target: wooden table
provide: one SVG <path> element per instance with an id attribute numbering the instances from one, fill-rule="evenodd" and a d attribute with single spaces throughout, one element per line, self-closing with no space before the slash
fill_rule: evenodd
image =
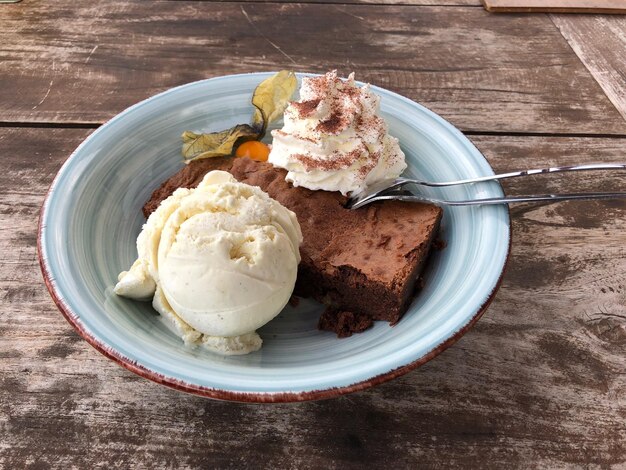
<path id="1" fill-rule="evenodd" d="M 176 85 L 221 74 L 280 69 L 321 72 L 334 68 L 406 95 L 442 115 L 468 135 L 497 171 L 592 161 L 621 162 L 626 160 L 626 18 L 618 16 L 496 15 L 485 12 L 478 0 L 408 0 L 275 2 L 27 0 L 0 6 L 0 384 L 0 468 L 193 468 L 201 466 L 267 468 L 564 467 L 625 468 L 626 460 L 626 201 L 565 203 L 543 206 L 513 206 L 513 254 L 501 289 L 487 314 L 460 342 L 414 372 L 373 389 L 327 401 L 265 406 L 217 402 L 176 392 L 135 376 L 103 357 L 78 336 L 58 312 L 43 285 L 36 254 L 37 216 L 49 183 L 70 152 L 99 125 L 133 103 Z M 506 192 L 624 190 L 625 174 L 593 174 L 509 182 Z"/>

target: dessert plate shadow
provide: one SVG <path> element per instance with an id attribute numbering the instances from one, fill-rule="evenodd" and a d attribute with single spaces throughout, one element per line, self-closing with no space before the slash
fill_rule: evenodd
<path id="1" fill-rule="evenodd" d="M 127 268 L 136 257 L 135 241 L 144 220 L 140 209 L 153 190 L 181 167 L 180 136 L 184 130 L 215 131 L 248 121 L 252 111 L 250 99 L 255 86 L 274 72 L 219 77 L 174 88 L 130 107 L 91 134 L 66 161 L 52 183 L 41 212 L 38 243 L 40 263 L 46 284 L 58 308 L 82 337 L 103 354 L 141 376 L 179 390 L 212 398 L 248 402 L 279 402 L 321 399 L 361 390 L 403 374 L 433 358 L 463 335 L 481 316 L 493 298 L 500 283 L 510 248 L 510 219 L 506 206 L 445 208 L 441 236 L 447 247 L 434 252 L 424 275 L 425 286 L 396 327 L 380 322 L 365 332 L 342 340 L 315 328 L 322 306 L 304 298 L 297 307 L 286 307 L 277 318 L 258 331 L 265 342 L 261 351 L 244 356 L 221 357 L 202 349 L 189 349 L 165 325 L 149 304 L 117 297 L 112 291 L 119 272 Z M 373 90 L 381 96 L 381 112 L 407 156 L 407 176 L 444 181 L 493 174 L 489 164 L 473 144 L 448 122 L 417 103 L 374 85 Z M 425 190 L 452 200 L 504 196 L 498 182 Z"/>

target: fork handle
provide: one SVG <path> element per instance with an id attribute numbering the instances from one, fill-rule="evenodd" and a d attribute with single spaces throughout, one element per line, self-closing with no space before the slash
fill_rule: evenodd
<path id="1" fill-rule="evenodd" d="M 469 200 L 459 200 L 455 201 L 441 200 L 433 198 L 424 198 L 419 196 L 405 195 L 380 196 L 374 199 L 376 200 L 392 199 L 396 200 L 418 202 L 431 202 L 436 205 L 455 206 L 480 205 L 492 205 L 531 202 L 559 201 L 568 200 L 617 199 L 626 198 L 626 192 L 616 192 L 612 193 L 575 193 L 557 194 L 527 195 Z"/>
<path id="2" fill-rule="evenodd" d="M 414 183 L 426 186 L 437 187 L 451 186 L 456 185 L 489 181 L 541 174 L 571 172 L 597 170 L 603 170 L 626 169 L 626 164 L 620 164 L 601 163 L 597 164 L 591 164 L 533 169 L 504 173 L 490 176 L 486 176 L 446 182 L 427 182 L 406 178 L 398 178 L 393 186 L 398 187 L 410 183 Z"/>

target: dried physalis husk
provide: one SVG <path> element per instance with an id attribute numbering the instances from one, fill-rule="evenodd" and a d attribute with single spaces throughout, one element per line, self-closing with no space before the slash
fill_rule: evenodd
<path id="1" fill-rule="evenodd" d="M 259 140 L 263 138 L 270 123 L 282 116 L 297 86 L 297 80 L 293 72 L 283 70 L 260 83 L 253 92 L 252 103 L 255 109 L 252 118 L 252 125 L 240 124 L 228 129 L 217 132 L 200 134 L 189 131 L 185 131 L 182 135 L 183 144 L 182 149 L 183 158 L 186 163 L 199 159 L 231 155 L 236 147 L 243 142 L 251 140 Z"/>

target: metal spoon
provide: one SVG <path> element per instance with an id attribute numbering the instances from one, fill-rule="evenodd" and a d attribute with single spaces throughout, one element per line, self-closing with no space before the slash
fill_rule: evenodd
<path id="1" fill-rule="evenodd" d="M 449 201 L 438 198 L 401 194 L 387 194 L 392 190 L 411 184 L 434 187 L 442 187 L 491 181 L 540 174 L 598 170 L 605 170 L 626 169 L 626 164 L 589 164 L 583 165 L 543 168 L 545 169 L 534 169 L 511 172 L 495 175 L 444 182 L 432 182 L 400 177 L 395 179 L 382 181 L 371 186 L 365 191 L 350 199 L 347 206 L 353 210 L 375 201 L 395 199 L 395 200 L 428 202 L 440 205 L 469 205 L 492 204 L 505 204 L 521 202 L 532 202 L 570 200 L 605 199 L 626 198 L 626 193 L 619 192 L 607 193 L 588 193 L 556 194 L 533 195 L 458 201 Z"/>

